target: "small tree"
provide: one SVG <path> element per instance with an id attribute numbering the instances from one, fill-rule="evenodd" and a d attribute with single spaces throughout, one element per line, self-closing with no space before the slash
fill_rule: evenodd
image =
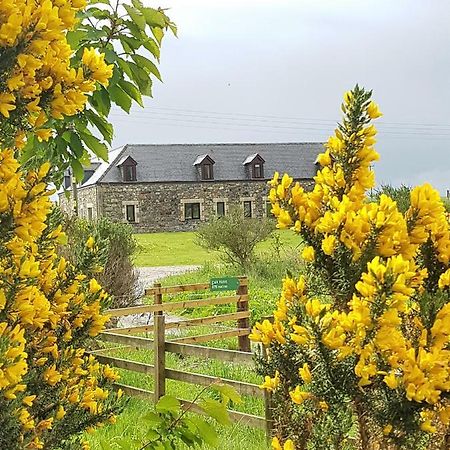
<path id="1" fill-rule="evenodd" d="M 226 263 L 237 264 L 245 271 L 248 269 L 254 256 L 255 246 L 269 237 L 275 228 L 274 222 L 269 219 L 260 219 L 244 217 L 243 211 L 239 207 L 230 208 L 228 215 L 221 217 L 215 217 L 207 224 L 201 227 L 197 232 L 198 241 L 200 245 L 207 249 L 220 251 Z"/>

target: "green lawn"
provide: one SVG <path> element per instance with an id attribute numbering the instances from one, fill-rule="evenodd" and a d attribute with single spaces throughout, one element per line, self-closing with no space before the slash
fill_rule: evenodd
<path id="1" fill-rule="evenodd" d="M 162 266 L 185 265 L 202 265 L 206 263 L 213 263 L 219 261 L 219 254 L 215 251 L 209 251 L 199 246 L 196 242 L 196 237 L 195 232 L 165 232 L 159 233 L 136 234 L 135 236 L 141 248 L 135 258 L 135 262 L 136 266 Z M 296 247 L 299 243 L 299 239 L 292 231 L 286 230 L 276 230 L 275 235 L 280 237 L 280 240 L 283 247 Z M 274 245 L 274 238 L 270 238 L 258 246 L 257 251 L 262 251 L 267 250 Z"/>

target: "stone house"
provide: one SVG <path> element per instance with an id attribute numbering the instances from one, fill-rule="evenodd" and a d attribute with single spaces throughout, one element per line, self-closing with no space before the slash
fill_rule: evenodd
<path id="1" fill-rule="evenodd" d="M 313 177 L 317 172 L 316 157 L 324 149 L 321 143 L 271 143 L 265 144 L 211 144 L 127 145 L 109 152 L 109 162 L 93 164 L 83 183 L 77 188 L 78 214 L 86 219 L 94 219 L 104 216 L 118 222 L 129 222 L 137 232 L 193 230 L 200 223 L 216 215 L 221 216 L 226 214 L 231 205 L 240 206 L 247 217 L 264 217 L 271 213 L 267 197 L 269 189 L 267 183 L 276 171 L 289 174 L 309 189 L 313 184 Z M 73 200 L 60 193 L 59 198 L 61 207 L 67 211 L 73 211 Z"/>

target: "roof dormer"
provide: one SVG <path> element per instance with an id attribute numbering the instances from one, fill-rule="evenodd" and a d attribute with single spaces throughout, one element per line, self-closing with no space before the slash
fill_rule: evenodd
<path id="1" fill-rule="evenodd" d="M 264 178 L 264 166 L 265 160 L 257 153 L 248 156 L 243 163 L 245 167 L 248 178 L 255 179 L 260 179 Z"/>
<path id="2" fill-rule="evenodd" d="M 137 163 L 132 157 L 128 155 L 123 157 L 117 164 L 116 166 L 120 169 L 122 177 L 122 181 L 126 182 L 130 182 L 137 181 L 137 170 L 136 172 Z"/>
<path id="3" fill-rule="evenodd" d="M 205 181 L 214 180 L 213 166 L 216 162 L 207 154 L 199 155 L 196 159 L 192 165 L 196 167 L 200 180 Z"/>

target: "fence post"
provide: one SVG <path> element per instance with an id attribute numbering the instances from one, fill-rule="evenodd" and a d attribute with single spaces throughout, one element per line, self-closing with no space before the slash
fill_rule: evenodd
<path id="1" fill-rule="evenodd" d="M 272 394 L 266 388 L 264 391 L 264 401 L 265 415 L 265 419 L 266 429 L 265 427 L 267 441 L 270 443 L 272 438 L 273 424 L 273 413 Z M 261 344 L 260 348 L 264 359 L 267 360 L 268 358 L 268 348 Z"/>
<path id="2" fill-rule="evenodd" d="M 243 336 L 238 336 L 238 347 L 240 351 L 249 352 L 251 351 L 250 345 L 250 341 L 248 335 Z M 236 293 L 238 295 L 244 296 L 248 297 L 248 281 L 247 277 L 239 277 L 240 283 Z M 250 327 L 249 318 L 243 318 L 237 320 L 237 327 L 240 328 L 247 329 Z M 249 307 L 248 298 L 245 300 L 237 303 L 237 311 L 248 311 Z"/>
<path id="3" fill-rule="evenodd" d="M 163 396 L 165 395 L 165 318 L 162 311 L 155 311 L 153 315 L 154 321 L 154 391 L 155 403 Z M 162 304 L 162 295 L 160 289 L 158 289 L 154 295 L 154 304 Z M 155 283 L 154 288 L 162 288 L 160 283 Z"/>

